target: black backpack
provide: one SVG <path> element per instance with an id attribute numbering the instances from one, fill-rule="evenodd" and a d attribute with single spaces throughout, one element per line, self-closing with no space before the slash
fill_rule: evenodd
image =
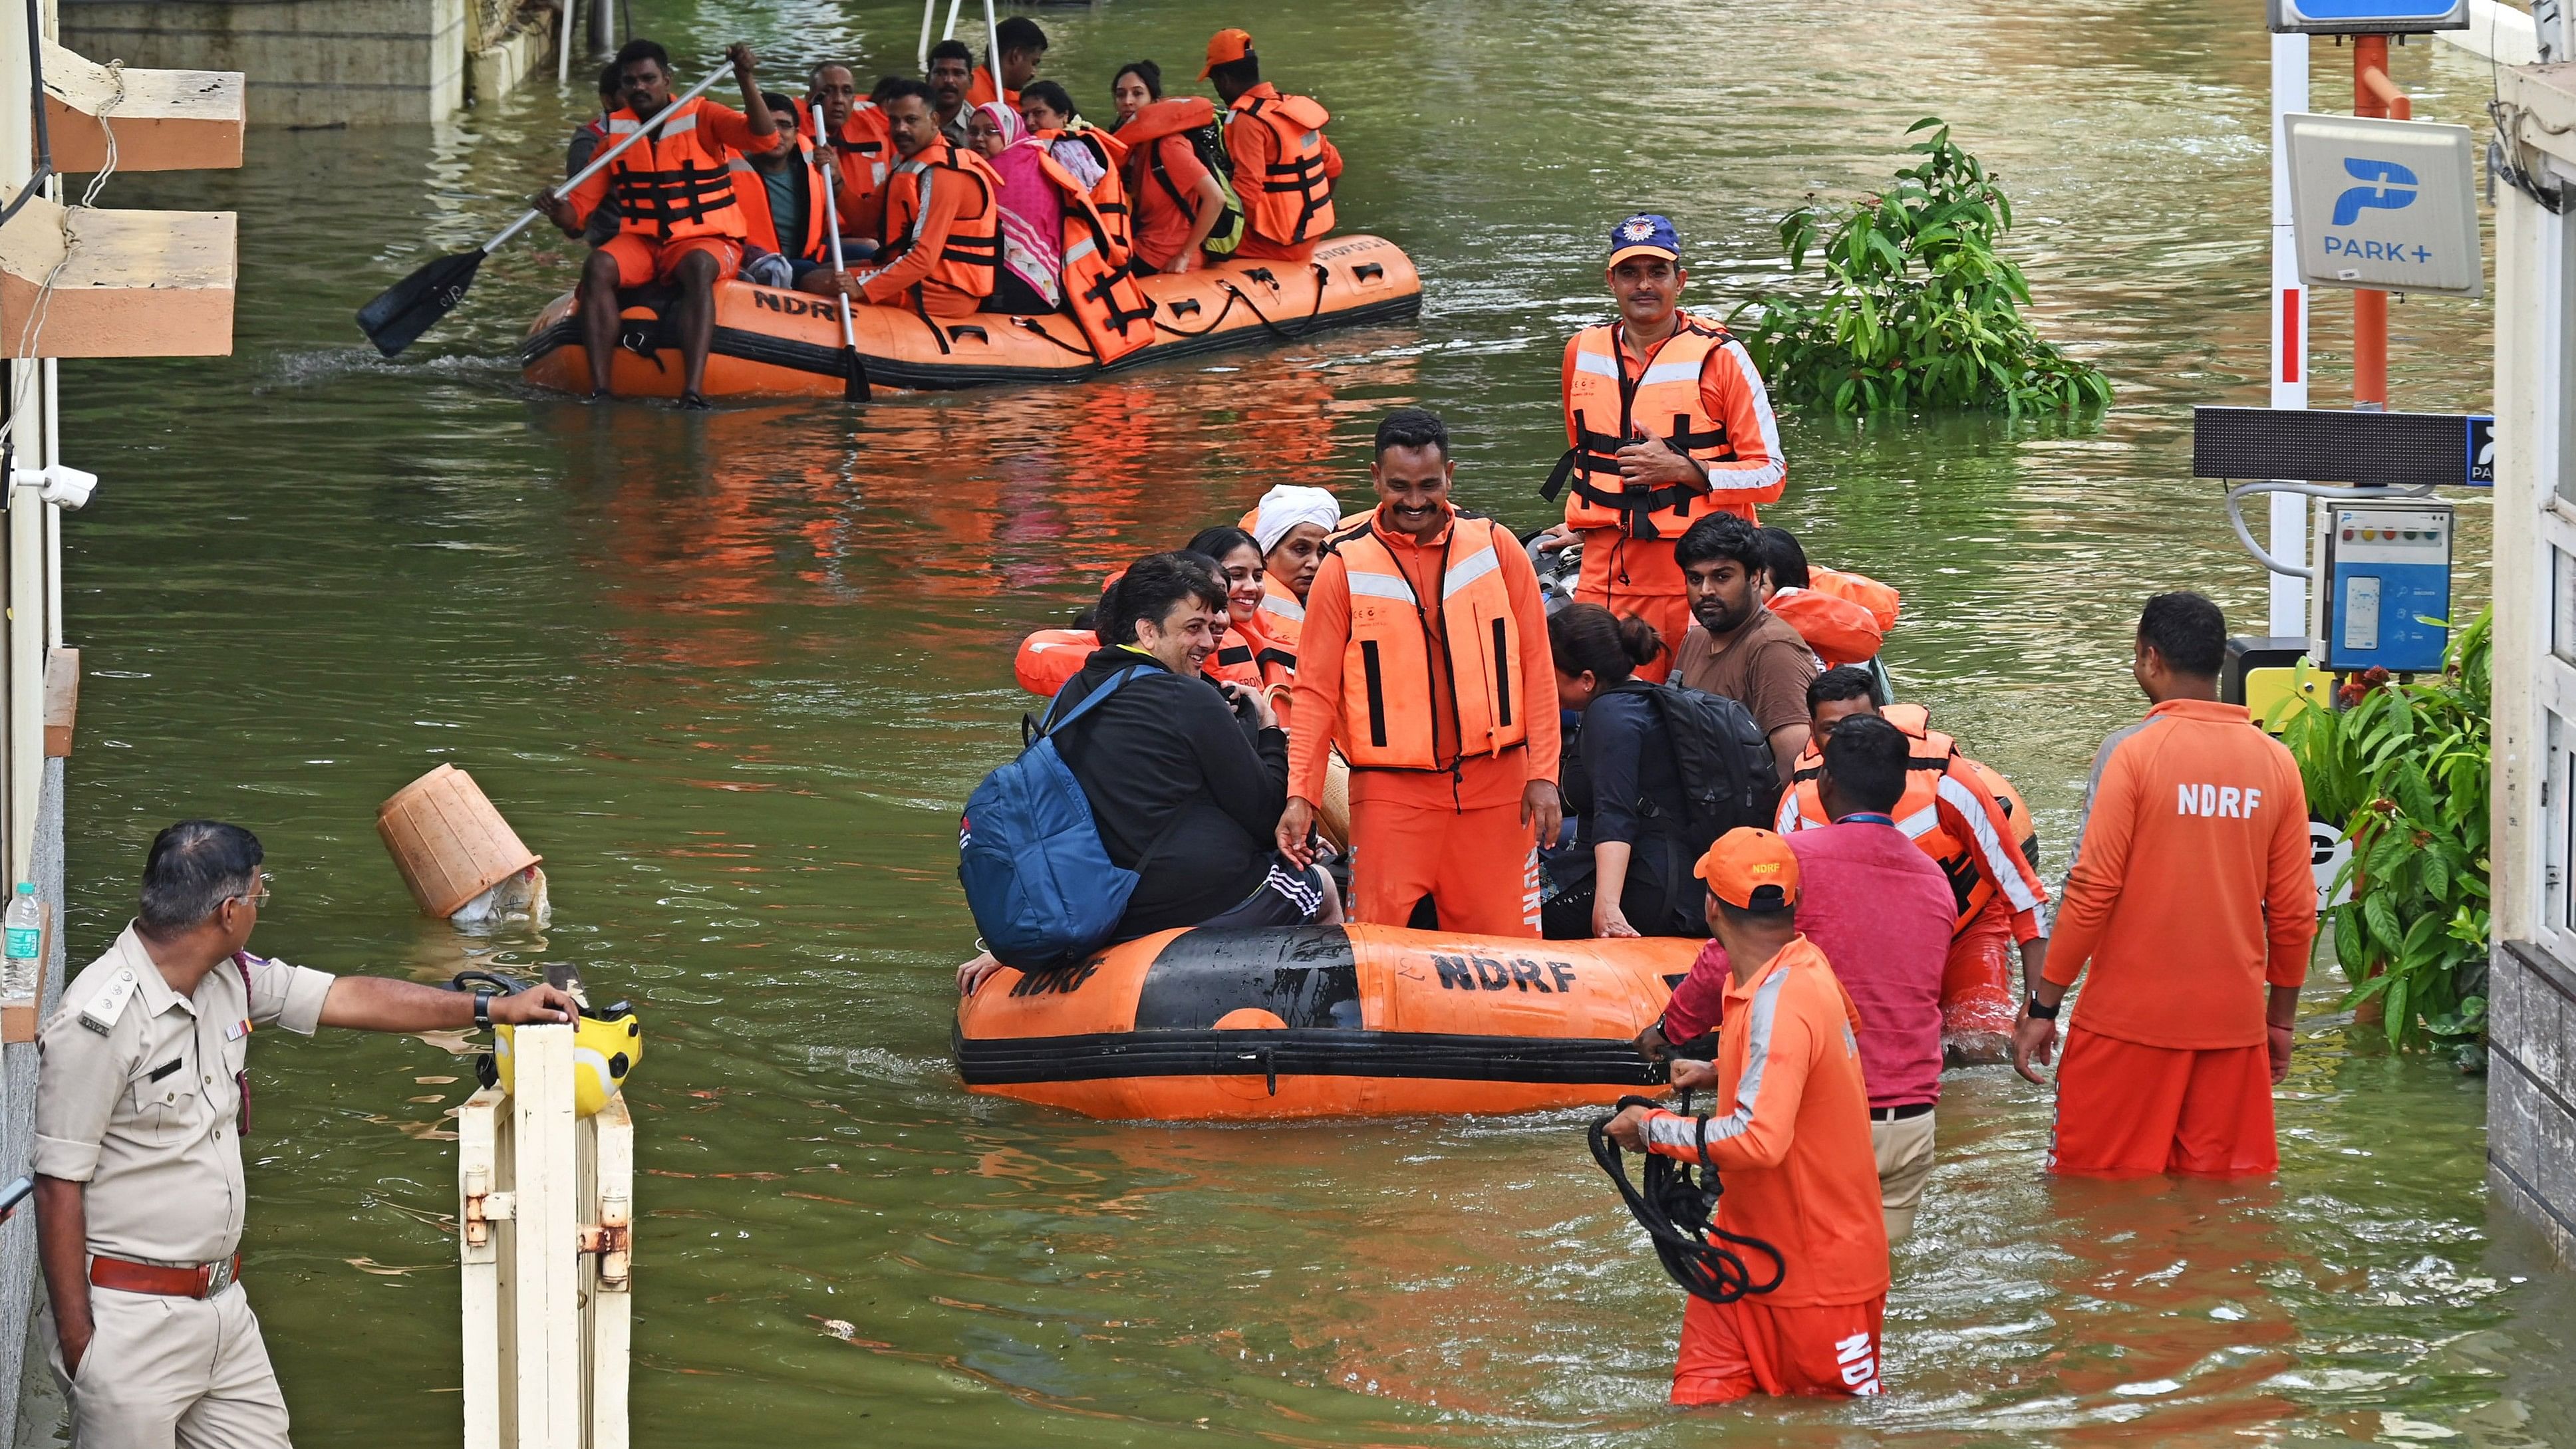
<path id="1" fill-rule="evenodd" d="M 1655 709 L 1671 747 L 1685 802 L 1685 815 L 1677 821 L 1654 802 L 1641 802 L 1642 812 L 1679 836 L 1685 868 L 1726 832 L 1741 827 L 1774 828 L 1781 787 L 1768 739 L 1743 703 L 1670 683 L 1657 684 L 1631 679 L 1616 689 L 1643 695 Z"/>

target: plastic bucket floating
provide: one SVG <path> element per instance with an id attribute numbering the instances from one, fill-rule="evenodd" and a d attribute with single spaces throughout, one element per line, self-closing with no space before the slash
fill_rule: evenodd
<path id="1" fill-rule="evenodd" d="M 427 915 L 445 918 L 510 877 L 543 859 L 528 849 L 466 771 L 444 763 L 399 790 L 378 808 L 378 831 L 413 897 Z"/>

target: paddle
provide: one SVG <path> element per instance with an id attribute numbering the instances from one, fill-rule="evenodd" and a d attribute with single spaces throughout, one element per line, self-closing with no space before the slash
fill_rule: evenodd
<path id="1" fill-rule="evenodd" d="M 845 401 L 866 402 L 869 395 L 864 368 L 856 348 L 853 318 L 849 298 L 835 286 L 839 320 L 844 342 L 843 357 L 845 368 Z M 837 176 L 829 139 L 824 139 L 816 155 L 825 183 L 827 205 L 831 207 L 829 234 L 830 258 L 836 282 L 845 274 L 837 207 Z"/>
<path id="2" fill-rule="evenodd" d="M 467 252 L 450 255 L 423 266 L 366 304 L 357 314 L 358 325 L 386 358 L 396 356 L 433 326 L 461 301 L 486 257 L 544 214 L 533 207 L 481 246 Z M 723 68 L 707 76 L 632 133 L 620 139 L 550 193 L 558 200 L 609 165 L 617 156 L 677 114 L 680 107 L 734 72 Z"/>

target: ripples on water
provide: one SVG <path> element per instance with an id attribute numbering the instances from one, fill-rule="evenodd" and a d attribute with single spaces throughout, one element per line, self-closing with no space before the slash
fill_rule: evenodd
<path id="1" fill-rule="evenodd" d="M 1579 1116 L 1238 1128 L 1097 1125 L 960 1093 L 946 1058 L 950 967 L 972 934 L 952 877 L 955 803 L 1017 740 L 1009 645 L 1082 602 L 1102 568 L 1236 512 L 1277 481 L 1360 486 L 1365 436 L 1387 405 L 1424 401 L 1458 427 L 1464 498 L 1525 525 L 1558 440 L 1552 389 L 1563 336 L 1606 311 L 1593 271 L 1605 226 L 1632 206 L 1668 209 L 1692 240 L 1700 305 L 1720 307 L 1781 271 L 1773 220 L 1810 192 L 1847 197 L 1886 176 L 1904 125 L 1936 112 L 2008 179 L 2045 326 L 2114 375 L 2120 405 L 2094 421 L 1786 421 L 1793 493 L 1775 512 L 1822 558 L 1897 582 L 1909 605 L 1889 655 L 1911 691 L 2024 788 L 2058 859 L 2093 745 L 2136 711 L 2124 641 L 2141 594 L 2189 583 L 2253 620 L 2262 583 L 2187 467 L 2188 403 L 2262 397 L 2265 43 L 2242 5 L 2111 0 L 2060 8 L 1896 4 L 1853 19 L 1791 4 L 1309 4 L 1251 17 L 1274 68 L 1336 109 L 1349 219 L 1411 248 L 1431 282 L 1422 322 L 1135 374 L 1089 389 L 678 412 L 571 404 L 524 390 L 506 356 L 527 316 L 571 275 L 567 248 L 533 237 L 492 258 L 466 307 L 409 357 L 377 360 L 347 321 L 359 301 L 433 253 L 479 241 L 558 163 L 568 100 L 539 88 L 434 131 L 255 134 L 238 175 L 121 177 L 118 202 L 242 211 L 240 353 L 228 360 L 69 366 L 74 459 L 108 480 L 69 533 L 73 631 L 93 667 L 74 782 L 75 947 L 104 946 L 152 829 L 183 814 L 227 814 L 262 832 L 280 882 L 265 945 L 316 966 L 444 974 L 462 963 L 446 927 L 416 922 L 369 826 L 374 803 L 436 761 L 467 764 L 549 859 L 559 925 L 484 945 L 504 967 L 567 959 L 640 1003 L 658 1046 L 634 1091 L 646 1135 L 635 1414 L 645 1442 L 743 1444 L 806 1437 L 1071 1445 L 1257 1438 L 1305 1444 L 2344 1442 L 2576 1443 L 2565 1376 L 2574 1296 L 2483 1197 L 2480 1086 L 2347 1041 L 2321 1005 L 2281 1108 L 2285 1167 L 2278 1185 L 2052 1184 L 2037 1176 L 2047 1101 L 1995 1068 L 1952 1075 L 1924 1228 L 1898 1253 L 1885 1400 L 1674 1415 L 1659 1407 L 1680 1306 L 1579 1146 Z M 465 1093 L 459 1064 L 419 1043 L 329 1038 L 264 1046 L 251 1277 L 306 1443 L 451 1443 L 456 1363 L 444 1110 Z M 826 53 L 902 65 L 918 16 L 902 5 L 639 5 L 692 67 L 746 32 L 784 74 Z M 1091 100 L 1119 60 L 1152 53 L 1180 78 L 1220 11 L 1169 0 L 1052 11 L 1050 68 Z M 2395 309 L 2401 406 L 2484 405 L 2486 304 L 2419 300 Z M 2417 43 L 2396 64 L 2428 117 L 2473 121 L 2487 80 L 2476 63 Z M 2343 307 L 2320 300 L 2318 401 L 2340 397 Z M 2484 518 L 2465 504 L 2463 592 L 2482 593 Z M 2318 47 L 2318 100 L 2338 98 L 2342 51 Z"/>

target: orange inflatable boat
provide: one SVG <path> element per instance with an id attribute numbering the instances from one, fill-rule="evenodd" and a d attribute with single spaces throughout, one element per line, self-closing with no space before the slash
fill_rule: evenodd
<path id="1" fill-rule="evenodd" d="M 1032 976 L 1005 968 L 959 1004 L 953 1048 L 967 1087 L 1100 1118 L 1261 1119 L 1404 1114 L 1503 1113 L 1614 1102 L 1662 1080 L 1663 1068 L 1638 1057 L 1629 1040 L 1657 1018 L 1703 942 L 1680 938 L 1573 941 L 1507 940 L 1358 924 L 1245 930 L 1170 930 L 1119 945 L 1074 968 Z"/>
<path id="2" fill-rule="evenodd" d="M 1225 349 L 1299 339 L 1320 329 L 1410 318 L 1420 310 L 1420 278 L 1404 251 L 1379 237 L 1357 235 L 1327 238 L 1306 261 L 1228 260 L 1193 272 L 1146 279 L 1141 288 L 1157 305 L 1154 341 L 1115 361 L 1115 370 Z M 983 314 L 960 318 L 929 318 L 908 309 L 861 304 L 851 309 L 863 379 L 873 388 L 947 390 L 995 383 L 1080 381 L 1106 372 L 1072 317 Z M 711 397 L 843 396 L 848 372 L 834 300 L 735 280 L 718 287 L 716 328 L 703 391 Z M 659 301 L 638 301 L 624 310 L 611 390 L 619 396 L 677 398 L 682 378 L 680 353 Z M 588 365 L 573 295 L 567 293 L 541 311 L 521 348 L 524 378 L 535 386 L 578 394 L 589 391 Z"/>

